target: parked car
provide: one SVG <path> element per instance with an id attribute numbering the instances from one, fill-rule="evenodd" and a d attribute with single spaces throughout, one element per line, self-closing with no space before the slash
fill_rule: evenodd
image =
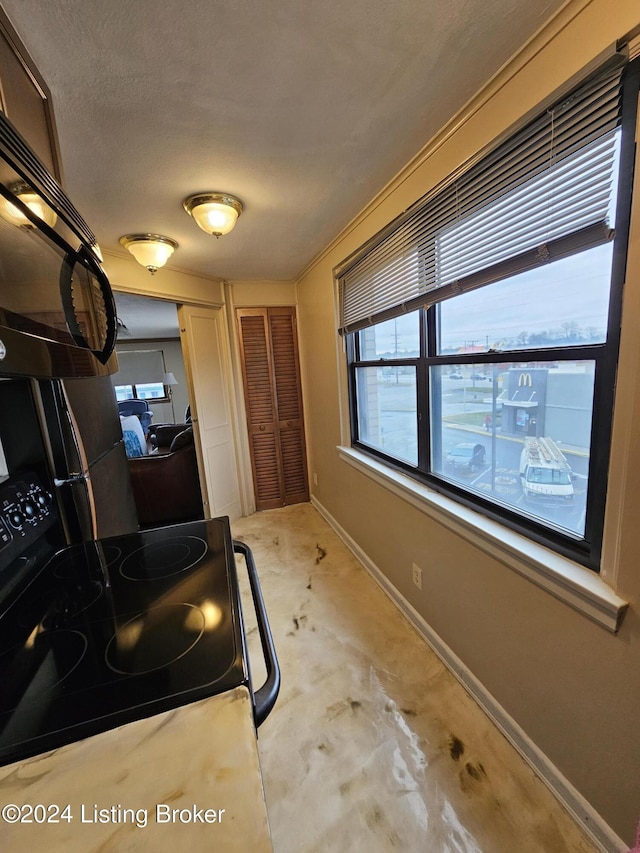
<path id="1" fill-rule="evenodd" d="M 452 379 L 457 380 L 461 380 L 464 378 L 461 372 L 453 372 L 449 374 L 449 378 Z"/>
<path id="2" fill-rule="evenodd" d="M 523 492 L 527 503 L 550 506 L 571 505 L 574 499 L 574 482 L 575 476 L 564 454 L 555 442 L 550 437 L 527 437 L 520 457 L 520 475 Z"/>
<path id="3" fill-rule="evenodd" d="M 472 380 L 481 381 L 490 381 L 490 378 L 486 375 L 482 373 L 473 373 L 471 374 L 471 378 Z"/>
<path id="4" fill-rule="evenodd" d="M 485 449 L 483 445 L 478 443 L 463 442 L 457 444 L 446 453 L 445 460 L 446 467 L 453 471 L 466 472 L 470 472 L 484 465 L 485 461 Z"/>

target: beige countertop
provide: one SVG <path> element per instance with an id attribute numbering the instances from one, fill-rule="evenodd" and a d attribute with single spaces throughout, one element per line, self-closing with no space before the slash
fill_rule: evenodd
<path id="1" fill-rule="evenodd" d="M 122 853 L 126 851 L 203 851 L 268 853 L 272 851 L 249 694 L 245 687 L 108 731 L 26 760 L 0 768 L 0 849 L 5 853 L 22 853 L 26 850 L 53 853 Z"/>

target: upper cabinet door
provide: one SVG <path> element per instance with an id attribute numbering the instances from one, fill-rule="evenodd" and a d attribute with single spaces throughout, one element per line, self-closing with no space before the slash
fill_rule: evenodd
<path id="1" fill-rule="evenodd" d="M 62 184 L 61 166 L 53 113 L 49 91 L 24 46 L 2 10 L 0 8 L 0 108 L 37 155 L 50 173 Z"/>

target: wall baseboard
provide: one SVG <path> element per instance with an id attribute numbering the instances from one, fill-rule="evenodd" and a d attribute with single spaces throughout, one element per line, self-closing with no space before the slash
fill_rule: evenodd
<path id="1" fill-rule="evenodd" d="M 624 853 L 630 848 L 613 830 L 531 739 L 468 668 L 393 585 L 356 542 L 317 499 L 312 496 L 311 502 L 357 559 L 447 667 L 554 795 L 603 853 Z"/>

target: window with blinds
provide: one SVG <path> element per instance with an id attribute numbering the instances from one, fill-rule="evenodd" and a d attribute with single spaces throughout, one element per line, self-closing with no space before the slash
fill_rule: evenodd
<path id="1" fill-rule="evenodd" d="M 639 65 L 616 55 L 600 71 L 434 189 L 336 269 L 339 288 L 339 332 L 346 337 L 353 445 L 468 505 L 596 570 L 599 566 L 631 195 Z"/>
<path id="2" fill-rule="evenodd" d="M 462 291 L 496 281 L 612 239 L 615 190 L 614 174 L 621 116 L 621 68 L 595 78 L 542 115 L 478 163 L 415 206 L 339 272 L 340 326 L 342 333 L 354 331 L 447 298 Z"/>
<path id="3" fill-rule="evenodd" d="M 118 352 L 119 372 L 112 377 L 117 401 L 121 402 L 130 399 L 138 399 L 162 401 L 166 401 L 170 398 L 164 384 L 165 370 L 164 354 L 162 350 L 125 350 Z"/>

